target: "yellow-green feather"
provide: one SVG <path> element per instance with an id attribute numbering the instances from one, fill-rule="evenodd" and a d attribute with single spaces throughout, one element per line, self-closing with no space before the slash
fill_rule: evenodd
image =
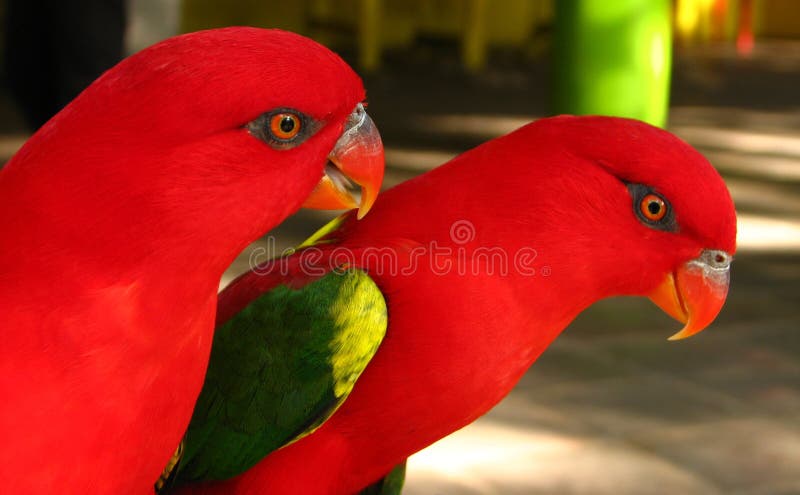
<path id="1" fill-rule="evenodd" d="M 323 241 L 321 239 L 335 231 L 343 224 L 345 220 L 351 213 L 345 213 L 333 219 L 319 229 L 295 249 L 294 251 L 309 247 L 334 241 L 331 240 Z"/>
<path id="2" fill-rule="evenodd" d="M 406 469 L 406 461 L 404 461 L 391 470 L 386 476 L 359 492 L 358 495 L 400 495 L 404 485 Z"/>
<path id="3" fill-rule="evenodd" d="M 387 327 L 387 313 L 385 301 L 379 289 L 365 272 L 358 269 L 332 272 L 300 289 L 279 286 L 255 300 L 216 332 L 205 384 L 186 435 L 184 454 L 172 477 L 171 486 L 197 481 L 226 479 L 242 473 L 271 452 L 312 432 L 327 420 L 346 399 L 382 341 Z"/>
<path id="4" fill-rule="evenodd" d="M 343 331 L 335 335 L 331 341 L 330 347 L 332 355 L 331 361 L 334 380 L 334 392 L 336 396 L 341 397 L 348 395 L 351 391 L 366 364 L 376 352 L 379 342 L 372 338 L 352 338 L 351 332 Z M 385 301 L 381 293 L 377 290 L 363 291 L 361 295 L 362 308 L 356 311 L 353 310 L 351 299 L 347 297 L 341 297 L 332 303 L 331 314 L 337 327 L 344 329 L 367 329 L 386 328 L 387 323 Z M 353 272 L 358 273 L 357 278 L 365 277 L 372 283 L 363 272 Z"/>

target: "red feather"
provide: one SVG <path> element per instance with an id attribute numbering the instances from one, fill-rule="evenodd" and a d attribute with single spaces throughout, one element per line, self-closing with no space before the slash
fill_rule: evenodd
<path id="1" fill-rule="evenodd" d="M 352 265 L 367 269 L 387 298 L 389 326 L 386 338 L 344 405 L 316 432 L 273 453 L 249 471 L 228 482 L 186 489 L 186 493 L 253 494 L 352 494 L 377 479 L 408 456 L 479 417 L 500 401 L 547 346 L 578 313 L 599 299 L 619 294 L 647 295 L 669 271 L 707 248 L 735 251 L 735 215 L 731 198 L 719 175 L 699 153 L 666 132 L 635 121 L 600 117 L 563 117 L 539 121 L 468 152 L 437 169 L 382 194 L 368 217 L 356 223 L 352 217 L 322 247 L 325 254 L 319 265 L 338 266 L 335 254 L 349 253 Z M 671 202 L 680 231 L 668 232 L 652 229 L 637 220 L 626 184 L 632 182 L 650 185 Z M 251 273 L 237 280 L 220 301 L 239 307 L 259 294 L 259 274 Z M 507 272 L 503 273 L 501 261 L 481 258 L 492 247 L 505 254 Z M 373 256 L 377 249 L 390 249 L 399 265 L 393 270 L 387 257 Z M 423 247 L 412 270 L 402 271 L 415 256 L 409 243 Z M 302 250 L 289 264 L 292 278 L 301 267 Z M 275 283 L 274 274 L 268 274 L 266 287 Z"/>
<path id="2" fill-rule="evenodd" d="M 249 28 L 230 28 L 175 37 L 134 55 L 103 75 L 33 136 L 0 173 L 0 311 L 3 343 L 0 347 L 0 395 L 4 402 L 0 417 L 0 478 L 7 493 L 148 493 L 183 434 L 202 383 L 214 324 L 217 285 L 223 271 L 244 247 L 298 208 L 322 175 L 327 156 L 342 131 L 345 119 L 365 94 L 358 76 L 336 55 L 308 39 L 290 33 Z M 250 135 L 244 126 L 259 115 L 276 107 L 294 107 L 324 124 L 310 139 L 290 150 L 276 150 Z"/>

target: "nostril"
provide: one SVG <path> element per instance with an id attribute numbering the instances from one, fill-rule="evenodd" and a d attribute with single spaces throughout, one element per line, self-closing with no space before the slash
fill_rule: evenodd
<path id="1" fill-rule="evenodd" d="M 731 263 L 732 257 L 727 252 L 720 250 L 705 250 L 701 256 L 701 260 L 708 265 L 716 269 L 727 269 Z"/>

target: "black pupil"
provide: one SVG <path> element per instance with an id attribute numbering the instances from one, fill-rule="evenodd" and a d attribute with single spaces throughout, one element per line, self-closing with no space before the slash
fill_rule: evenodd
<path id="1" fill-rule="evenodd" d="M 287 133 L 292 132 L 295 128 L 295 121 L 292 117 L 288 116 L 284 116 L 281 120 L 279 126 L 282 132 Z"/>
<path id="2" fill-rule="evenodd" d="M 661 210 L 661 206 L 659 202 L 655 201 L 650 201 L 647 206 L 648 210 L 650 214 L 655 215 L 659 214 Z"/>

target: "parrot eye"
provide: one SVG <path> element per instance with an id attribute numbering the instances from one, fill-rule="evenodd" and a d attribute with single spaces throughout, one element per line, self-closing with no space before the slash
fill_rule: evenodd
<path id="1" fill-rule="evenodd" d="M 296 110 L 285 108 L 278 108 L 263 114 L 245 126 L 251 134 L 276 149 L 288 149 L 298 145 L 311 135 L 315 129 L 313 120 Z"/>
<path id="2" fill-rule="evenodd" d="M 302 124 L 299 117 L 291 113 L 278 113 L 271 116 L 269 124 L 269 130 L 273 137 L 280 140 L 288 140 L 294 138 L 300 131 L 302 127 Z"/>
<path id="3" fill-rule="evenodd" d="M 678 228 L 674 215 L 667 200 L 648 186 L 637 184 L 628 184 L 628 188 L 633 200 L 633 208 L 638 219 L 647 226 L 655 229 L 676 232 Z"/>
<path id="4" fill-rule="evenodd" d="M 659 196 L 651 193 L 645 196 L 640 202 L 639 207 L 641 212 L 644 217 L 651 221 L 655 221 L 656 222 L 663 219 L 667 212 L 666 202 Z"/>

